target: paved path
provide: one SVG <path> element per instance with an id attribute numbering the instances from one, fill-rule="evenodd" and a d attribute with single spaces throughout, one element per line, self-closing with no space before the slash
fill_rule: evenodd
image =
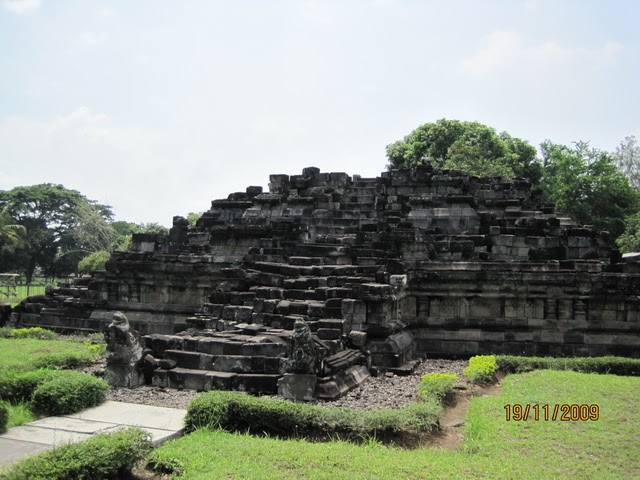
<path id="1" fill-rule="evenodd" d="M 151 434 L 153 442 L 157 445 L 171 438 L 181 435 L 186 410 L 126 403 L 122 402 L 108 401 L 99 406 L 84 410 L 75 414 L 56 417 L 48 417 L 17 427 L 12 428 L 0 436 L 0 469 L 17 461 L 24 457 L 50 449 L 57 445 L 84 440 L 97 433 L 103 433 L 127 426 L 139 426 Z"/>

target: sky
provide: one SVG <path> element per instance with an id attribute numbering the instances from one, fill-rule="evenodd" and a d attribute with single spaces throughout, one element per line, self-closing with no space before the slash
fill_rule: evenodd
<path id="1" fill-rule="evenodd" d="M 438 0 L 273 0 L 0 0 L 0 190 L 41 183 L 62 184 L 113 208 L 117 220 L 171 224 L 173 216 L 208 210 L 211 201 L 256 184 L 268 189 L 269 173 L 299 174 L 307 166 L 371 177 L 386 169 L 385 147 L 424 123 L 444 118 L 480 122 L 538 145 L 546 139 L 568 145 L 575 141 L 589 141 L 592 147 L 612 151 L 628 135 L 640 136 L 640 2 L 633 0 Z"/>

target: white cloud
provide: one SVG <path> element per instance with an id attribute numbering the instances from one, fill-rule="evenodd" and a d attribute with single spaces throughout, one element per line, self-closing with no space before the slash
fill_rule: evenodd
<path id="1" fill-rule="evenodd" d="M 27 14 L 31 13 L 39 9 L 42 4 L 42 0 L 3 0 L 2 4 L 4 8 L 18 15 Z"/>
<path id="2" fill-rule="evenodd" d="M 346 6 L 342 4 L 331 4 L 327 2 L 323 2 L 318 0 L 308 0 L 302 4 L 300 11 L 300 15 L 303 20 L 308 23 L 329 26 L 341 24 L 349 20 L 352 14 Z"/>
<path id="3" fill-rule="evenodd" d="M 91 47 L 99 45 L 104 43 L 108 40 L 109 36 L 106 32 L 102 32 L 96 33 L 84 32 L 79 37 L 79 43 L 83 46 L 87 47 Z"/>
<path id="4" fill-rule="evenodd" d="M 167 174 L 166 167 L 169 163 L 162 153 L 158 138 L 139 126 L 119 124 L 107 115 L 94 112 L 86 106 L 81 106 L 68 113 L 46 121 L 38 121 L 21 118 L 10 118 L 0 122 L 0 189 L 8 189 L 20 185 L 28 185 L 47 182 L 60 183 L 69 188 L 74 188 L 91 198 L 114 205 L 116 213 L 122 219 L 141 220 L 145 218 L 145 205 L 139 198 L 140 188 L 144 188 L 146 194 L 161 196 L 161 189 L 165 188 L 171 177 Z M 163 218 L 154 217 L 153 221 L 168 221 L 172 216 L 167 215 Z"/>
<path id="5" fill-rule="evenodd" d="M 110 8 L 100 8 L 97 12 L 98 16 L 105 18 L 110 18 L 114 16 L 115 15 L 115 11 Z"/>
<path id="6" fill-rule="evenodd" d="M 460 67 L 463 72 L 478 77 L 484 77 L 502 71 L 535 72 L 548 67 L 574 61 L 584 62 L 597 69 L 613 61 L 622 47 L 619 43 L 611 41 L 605 43 L 602 47 L 593 49 L 567 47 L 555 42 L 549 41 L 535 45 L 526 45 L 518 33 L 511 31 L 497 31 L 486 37 L 484 48 L 462 61 Z"/>

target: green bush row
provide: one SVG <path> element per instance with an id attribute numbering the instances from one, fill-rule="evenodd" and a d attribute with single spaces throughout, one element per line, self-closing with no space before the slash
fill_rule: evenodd
<path id="1" fill-rule="evenodd" d="M 9 414 L 8 410 L 6 406 L 3 402 L 0 402 L 0 433 L 4 432 L 6 429 L 9 416 Z"/>
<path id="2" fill-rule="evenodd" d="M 439 402 L 443 402 L 453 394 L 455 385 L 457 380 L 457 375 L 446 373 L 429 373 L 422 376 L 418 389 L 418 396 L 422 401 L 426 401 L 429 399 L 434 399 Z"/>
<path id="3" fill-rule="evenodd" d="M 109 384 L 102 380 L 85 373 L 69 370 L 56 370 L 40 369 L 25 373 L 9 374 L 0 379 L 0 398 L 13 403 L 28 402 L 31 408 L 38 413 L 48 415 L 60 415 L 74 413 L 85 408 L 97 405 L 104 401 Z"/>
<path id="4" fill-rule="evenodd" d="M 39 369 L 33 371 L 22 373 L 10 373 L 0 378 L 0 399 L 16 403 L 26 402 L 30 401 L 36 388 L 41 384 L 57 375 L 67 375 L 71 371 L 62 371 L 47 369 Z"/>
<path id="5" fill-rule="evenodd" d="M 17 338 L 15 339 L 32 338 L 50 340 L 59 338 L 59 335 L 55 332 L 40 327 L 18 328 L 2 327 L 0 330 L 0 337 L 7 338 Z"/>
<path id="6" fill-rule="evenodd" d="M 464 369 L 464 373 L 471 383 L 476 383 L 483 382 L 487 383 L 493 381 L 497 368 L 495 355 L 480 355 L 469 358 L 469 367 Z"/>
<path id="7" fill-rule="evenodd" d="M 34 391 L 31 401 L 32 408 L 36 413 L 46 415 L 64 415 L 74 413 L 86 408 L 101 404 L 105 399 L 109 387 L 105 381 L 85 373 L 72 371 L 64 373 L 73 373 L 77 375 L 55 376 L 39 385 Z"/>
<path id="8" fill-rule="evenodd" d="M 517 373 L 529 371 L 537 369 L 570 370 L 585 373 L 590 373 L 611 374 L 629 376 L 640 376 L 640 359 L 635 359 L 610 356 L 598 357 L 565 358 L 543 357 L 523 357 L 504 355 L 497 355 L 496 362 L 499 370 L 505 373 Z"/>
<path id="9" fill-rule="evenodd" d="M 2 478 L 9 480 L 54 480 L 128 478 L 127 475 L 136 463 L 146 457 L 152 448 L 152 444 L 149 435 L 139 428 L 130 428 L 113 433 L 96 435 L 82 442 L 63 445 L 41 454 L 27 458 L 12 467 Z"/>
<path id="10" fill-rule="evenodd" d="M 382 440 L 392 440 L 401 434 L 416 437 L 421 433 L 437 427 L 439 414 L 442 408 L 440 404 L 432 400 L 407 406 L 401 409 L 393 409 L 362 411 L 344 408 L 329 408 L 310 404 L 296 403 L 288 401 L 255 397 L 237 392 L 212 391 L 200 395 L 189 404 L 185 421 L 186 430 L 190 432 L 198 428 L 220 428 L 230 431 L 248 431 L 254 434 L 263 434 L 284 438 L 309 438 L 321 440 L 327 440 L 335 437 L 354 440 L 365 440 L 373 437 Z"/>

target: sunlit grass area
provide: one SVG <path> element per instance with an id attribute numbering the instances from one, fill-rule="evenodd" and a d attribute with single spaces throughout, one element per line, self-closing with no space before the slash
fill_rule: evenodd
<path id="1" fill-rule="evenodd" d="M 175 470 L 190 479 L 221 478 L 291 479 L 306 478 L 330 479 L 411 478 L 531 478 L 640 478 L 640 464 L 637 459 L 640 452 L 640 410 L 636 397 L 640 389 L 640 378 L 578 373 L 565 371 L 535 371 L 530 373 L 506 376 L 501 395 L 473 398 L 465 427 L 465 441 L 460 451 L 425 448 L 407 450 L 382 446 L 374 441 L 362 446 L 338 441 L 323 443 L 311 443 L 300 440 L 282 440 L 216 431 L 199 430 L 188 436 L 166 444 L 152 454 L 153 462 Z M 599 420 L 579 421 L 506 421 L 504 406 L 513 404 L 568 405 L 576 404 L 599 405 Z"/>

